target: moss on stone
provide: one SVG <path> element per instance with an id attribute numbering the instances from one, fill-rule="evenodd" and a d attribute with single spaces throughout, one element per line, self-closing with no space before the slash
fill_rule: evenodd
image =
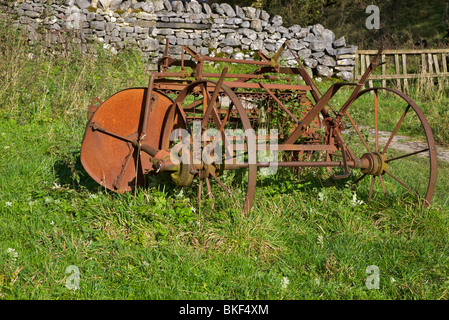
<path id="1" fill-rule="evenodd" d="M 90 6 L 86 9 L 90 12 L 91 12 L 95 13 L 97 10 L 98 9 L 91 6 Z"/>

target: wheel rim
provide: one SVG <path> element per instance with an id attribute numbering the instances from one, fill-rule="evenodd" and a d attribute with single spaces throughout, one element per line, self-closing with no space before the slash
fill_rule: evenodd
<path id="1" fill-rule="evenodd" d="M 355 185 L 367 183 L 369 186 L 368 199 L 372 198 L 377 186 L 384 195 L 406 198 L 412 196 L 425 206 L 429 205 L 432 199 L 436 183 L 437 165 L 437 159 L 434 138 L 429 124 L 422 111 L 410 97 L 394 89 L 386 88 L 370 88 L 360 92 L 354 102 L 345 115 L 351 128 L 344 135 L 347 146 L 351 148 L 359 158 L 364 157 L 374 163 L 370 170 L 362 170 L 362 175 L 354 183 Z M 362 104 L 370 103 L 370 110 L 359 111 Z M 385 94 L 391 95 L 388 100 L 383 99 Z"/>

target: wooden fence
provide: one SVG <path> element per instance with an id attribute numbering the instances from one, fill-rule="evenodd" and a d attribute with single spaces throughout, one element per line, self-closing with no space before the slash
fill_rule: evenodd
<path id="1" fill-rule="evenodd" d="M 386 87 L 387 80 L 395 81 L 399 90 L 403 89 L 407 92 L 409 85 L 408 80 L 413 79 L 422 78 L 431 80 L 436 77 L 440 83 L 444 78 L 449 76 L 448 67 L 449 49 L 424 49 L 420 50 L 384 50 L 378 63 L 387 62 L 380 66 L 381 70 L 381 74 L 376 73 L 370 75 L 368 83 L 369 87 L 373 87 L 373 80 L 381 79 L 382 86 Z M 377 50 L 358 50 L 355 55 L 355 61 L 354 80 L 359 80 L 365 71 L 371 60 L 377 54 Z"/>

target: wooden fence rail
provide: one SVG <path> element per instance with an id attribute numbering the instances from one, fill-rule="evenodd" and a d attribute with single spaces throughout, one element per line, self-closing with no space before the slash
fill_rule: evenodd
<path id="1" fill-rule="evenodd" d="M 381 66 L 381 74 L 373 74 L 369 77 L 368 86 L 373 88 L 373 80 L 381 79 L 382 86 L 386 86 L 387 80 L 396 80 L 396 85 L 400 91 L 402 87 L 406 92 L 409 86 L 408 79 L 425 78 L 429 79 L 438 78 L 438 82 L 442 80 L 441 78 L 449 76 L 448 67 L 449 49 L 424 49 L 420 50 L 384 50 L 379 63 L 387 62 Z M 359 80 L 369 65 L 371 58 L 377 54 L 377 50 L 358 50 L 355 55 L 355 61 L 354 80 Z"/>

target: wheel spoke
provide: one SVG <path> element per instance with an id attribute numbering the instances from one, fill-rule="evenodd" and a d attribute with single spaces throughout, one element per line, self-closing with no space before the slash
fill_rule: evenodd
<path id="1" fill-rule="evenodd" d="M 202 195 L 203 179 L 200 178 L 199 181 L 198 192 L 197 199 L 198 197 L 198 202 L 202 201 L 201 200 Z"/>
<path id="2" fill-rule="evenodd" d="M 217 128 L 222 128 L 226 124 L 222 123 L 225 122 L 221 120 L 215 107 L 215 103 L 208 107 L 205 115 L 202 121 L 202 128 L 205 129 L 206 129 L 207 123 L 209 119 L 209 116 L 212 116 L 212 120 Z M 213 97 L 212 99 L 206 91 L 206 96 L 208 97 L 209 101 L 212 101 Z"/>
<path id="3" fill-rule="evenodd" d="M 382 152 L 382 154 L 385 154 L 393 138 L 397 132 L 397 131 L 405 117 L 407 113 L 410 108 L 410 104 L 408 104 L 408 105 L 400 119 L 394 130 L 391 135 Z"/>
<path id="4" fill-rule="evenodd" d="M 207 83 L 204 83 L 201 87 L 203 95 L 203 100 L 202 98 L 203 104 L 203 116 L 205 115 L 207 108 L 208 103 L 208 99 L 210 98 L 208 94 L 207 87 Z"/>
<path id="5" fill-rule="evenodd" d="M 203 104 L 203 101 L 201 100 L 196 100 L 194 101 L 188 105 L 187 104 L 184 108 L 183 106 L 184 111 L 190 111 L 195 110 L 195 108 Z"/>
<path id="6" fill-rule="evenodd" d="M 224 78 L 227 72 L 227 67 L 225 67 L 222 72 L 221 76 L 216 85 L 213 93 L 212 96 L 208 102 L 207 110 L 205 112 L 201 125 L 203 129 L 205 129 L 207 124 L 208 119 L 212 112 L 217 110 L 215 110 L 214 106 L 217 99 L 220 91 L 222 87 Z M 216 112 L 215 111 L 215 116 L 213 113 L 212 115 L 215 121 Z M 221 127 L 219 123 L 216 123 L 217 127 Z M 207 94 L 207 89 L 206 92 Z"/>
<path id="7" fill-rule="evenodd" d="M 231 113 L 232 109 L 234 105 L 231 100 L 230 106 L 229 104 L 228 110 L 223 120 L 222 121 L 221 126 L 219 128 L 219 132 L 223 132 L 223 130 L 225 126 L 225 124 L 226 124 Z"/>
<path id="8" fill-rule="evenodd" d="M 373 192 L 375 180 L 375 176 L 372 176 L 372 179 L 369 192 L 368 199 L 372 199 L 371 198 Z"/>
<path id="9" fill-rule="evenodd" d="M 228 137 L 226 134 L 224 129 L 229 120 L 229 116 L 234 105 L 231 101 L 231 104 L 228 111 L 225 115 L 224 119 L 222 120 L 220 119 L 218 114 L 216 111 L 215 107 L 213 107 L 212 114 L 214 121 L 214 122 L 218 129 L 218 133 L 222 134 L 221 135 L 221 140 L 224 144 L 226 147 L 227 145 L 229 149 L 230 148 L 231 144 L 230 145 Z M 213 139 L 215 140 L 211 142 L 211 150 L 215 148 L 218 142 L 220 142 L 220 139 Z M 231 150 L 230 149 L 227 151 L 229 152 Z"/>
<path id="10" fill-rule="evenodd" d="M 209 178 L 206 177 L 205 180 L 206 180 L 206 184 L 208 193 L 208 196 L 211 201 L 211 205 L 213 209 L 214 205 L 214 204 L 212 192 Z"/>
<path id="11" fill-rule="evenodd" d="M 350 121 L 352 126 L 353 126 L 357 134 L 361 140 L 368 152 L 371 153 L 371 151 L 367 143 L 361 134 L 358 128 L 353 120 L 350 116 L 348 112 L 349 111 L 346 111 L 346 115 Z"/>
<path id="12" fill-rule="evenodd" d="M 378 132 L 379 134 L 378 125 L 378 95 L 377 90 L 374 90 L 374 95 L 375 121 L 375 151 L 378 152 L 379 150 L 379 145 Z"/>
<path id="13" fill-rule="evenodd" d="M 231 192 L 229 190 L 224 184 L 216 175 L 215 173 L 211 172 L 210 173 L 211 175 L 217 182 L 225 191 L 229 196 L 231 196 Z"/>
<path id="14" fill-rule="evenodd" d="M 419 198 L 420 196 L 407 185 L 398 178 L 389 172 L 390 171 L 385 170 L 384 171 L 400 184 L 408 190 L 414 194 Z"/>
<path id="15" fill-rule="evenodd" d="M 404 158 L 421 153 L 428 151 L 429 151 L 429 148 L 425 148 L 427 149 L 424 149 L 407 154 L 396 157 L 394 158 L 388 159 L 384 162 L 388 162 L 386 163 L 393 161 Z"/>
<path id="16" fill-rule="evenodd" d="M 386 186 L 385 188 L 385 186 L 383 177 L 380 175 L 379 174 L 379 178 L 382 186 L 383 191 L 385 196 L 387 196 Z"/>
<path id="17" fill-rule="evenodd" d="M 367 176 L 367 174 L 364 174 L 360 177 L 354 182 L 353 183 L 352 185 L 356 185 L 357 184 Z"/>

